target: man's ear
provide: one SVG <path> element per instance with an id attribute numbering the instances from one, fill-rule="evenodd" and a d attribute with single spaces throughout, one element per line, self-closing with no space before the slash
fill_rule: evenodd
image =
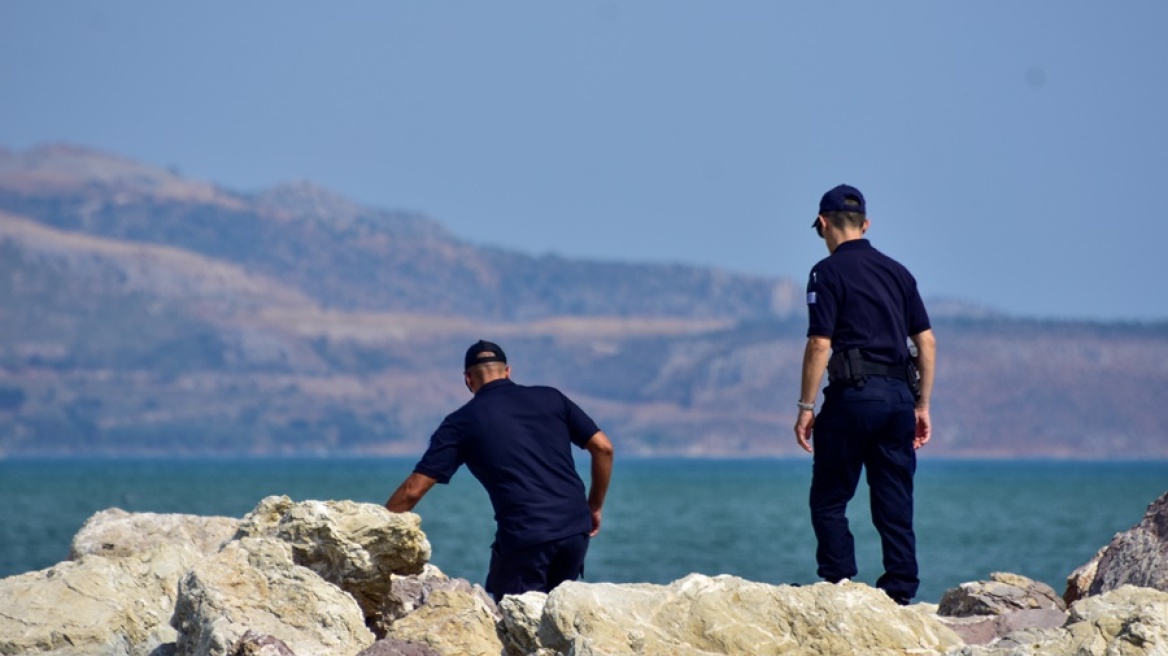
<path id="1" fill-rule="evenodd" d="M 869 229 L 870 226 L 870 222 L 866 217 L 861 227 L 861 234 L 865 234 L 868 229 Z"/>

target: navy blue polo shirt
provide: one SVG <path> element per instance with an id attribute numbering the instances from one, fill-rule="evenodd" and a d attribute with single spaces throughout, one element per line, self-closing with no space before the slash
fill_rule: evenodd
<path id="1" fill-rule="evenodd" d="M 818 336 L 831 338 L 833 352 L 839 352 L 858 347 L 866 360 L 897 366 L 909 360 L 906 338 L 930 329 L 930 321 L 918 291 L 915 279 L 904 266 L 877 250 L 865 238 L 840 243 L 833 253 L 813 267 L 807 287 L 807 300 L 809 311 L 808 337 Z"/>
<path id="2" fill-rule="evenodd" d="M 512 549 L 590 532 L 592 525 L 583 482 L 577 474 L 571 449 L 573 444 L 582 448 L 599 430 L 593 420 L 561 392 L 551 387 L 519 385 L 506 378 L 486 383 L 468 403 L 446 417 L 431 438 L 428 449 L 414 470 L 445 485 L 463 463 L 485 488 L 493 506 L 497 526 L 496 543 L 500 549 Z"/>

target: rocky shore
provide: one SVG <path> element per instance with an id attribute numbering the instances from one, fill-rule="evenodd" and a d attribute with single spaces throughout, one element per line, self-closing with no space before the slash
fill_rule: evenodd
<path id="1" fill-rule="evenodd" d="M 939 654 L 967 656 L 1099 654 L 1168 656 L 1168 492 L 1150 505 L 1142 521 L 1104 546 L 1095 558 L 1070 574 L 1062 596 L 1047 585 L 1005 572 L 946 591 L 939 603 L 899 607 L 877 589 L 858 583 L 775 586 L 734 577 L 693 574 L 669 584 L 565 583 L 549 595 L 530 593 L 493 602 L 478 585 L 448 577 L 429 562 L 430 548 L 417 514 L 392 514 L 380 506 L 343 501 L 293 501 L 286 497 L 268 497 L 242 519 L 102 510 L 89 519 L 74 538 L 69 559 L 48 569 L 0 579 L 0 655 L 49 654 L 56 656 L 490 656 L 741 654 Z"/>

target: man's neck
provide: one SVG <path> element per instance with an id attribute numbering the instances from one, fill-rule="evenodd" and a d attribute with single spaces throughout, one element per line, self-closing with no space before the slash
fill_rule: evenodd
<path id="1" fill-rule="evenodd" d="M 827 242 L 829 253 L 834 253 L 841 244 L 853 241 L 864 239 L 864 231 L 857 229 L 853 230 L 846 230 L 833 232 Z"/>

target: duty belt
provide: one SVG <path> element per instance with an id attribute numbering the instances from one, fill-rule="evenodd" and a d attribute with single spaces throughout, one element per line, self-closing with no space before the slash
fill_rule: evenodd
<path id="1" fill-rule="evenodd" d="M 863 359 L 859 349 L 850 349 L 846 351 L 833 353 L 828 364 L 829 383 L 845 383 L 862 386 L 866 380 L 868 376 L 886 376 L 910 382 L 909 371 L 905 365 L 889 365 L 868 361 Z"/>

